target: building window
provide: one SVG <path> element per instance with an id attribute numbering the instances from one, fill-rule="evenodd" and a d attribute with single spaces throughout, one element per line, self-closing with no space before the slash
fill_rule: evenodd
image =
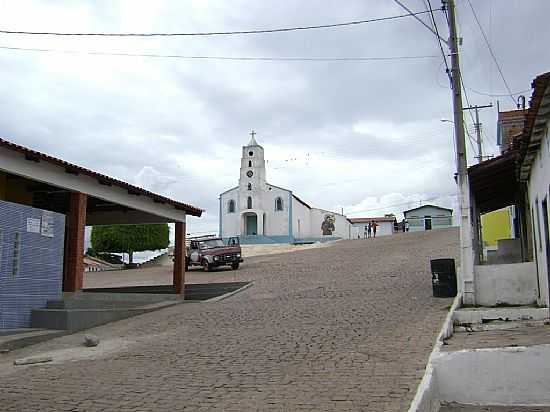
<path id="1" fill-rule="evenodd" d="M 249 151 L 249 156 L 253 156 L 253 152 L 251 151 Z"/>
<path id="2" fill-rule="evenodd" d="M 251 191 L 252 189 L 252 184 L 250 183 L 248 183 L 248 190 Z"/>
<path id="3" fill-rule="evenodd" d="M 247 207 L 248 209 L 252 209 L 252 197 L 249 196 L 247 199 Z"/>
<path id="4" fill-rule="evenodd" d="M 283 202 L 282 198 L 278 197 L 277 197 L 275 201 L 275 211 L 283 211 Z"/>
<path id="5" fill-rule="evenodd" d="M 248 165 L 250 167 L 252 167 L 252 162 L 253 161 L 249 160 Z"/>
<path id="6" fill-rule="evenodd" d="M 235 202 L 232 198 L 228 203 L 228 213 L 235 213 Z"/>

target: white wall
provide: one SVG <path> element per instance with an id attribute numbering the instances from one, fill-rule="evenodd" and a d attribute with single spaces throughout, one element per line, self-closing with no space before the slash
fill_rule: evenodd
<path id="1" fill-rule="evenodd" d="M 412 211 L 405 214 L 405 219 L 407 219 L 409 224 L 409 231 L 413 232 L 424 230 L 424 216 L 431 216 L 432 225 L 432 229 L 446 228 L 452 226 L 452 212 L 427 205 Z"/>
<path id="2" fill-rule="evenodd" d="M 376 236 L 385 236 L 393 234 L 394 224 L 393 222 L 381 221 L 376 221 L 377 225 L 378 224 Z M 351 239 L 357 239 L 358 237 L 363 238 L 365 231 L 365 227 L 369 223 L 352 223 Z"/>
<path id="3" fill-rule="evenodd" d="M 535 262 L 527 262 L 523 263 L 474 266 L 476 283 L 476 304 L 483 306 L 495 306 L 500 304 L 519 305 L 528 305 L 536 302 L 538 297 L 537 276 Z"/>
<path id="4" fill-rule="evenodd" d="M 239 200 L 239 192 L 238 188 L 236 188 L 221 194 L 221 207 L 222 227 L 222 231 L 221 236 L 224 237 L 236 236 L 240 235 L 240 223 Z M 228 213 L 228 204 L 230 199 L 233 199 L 235 202 L 235 213 Z"/>
<path id="5" fill-rule="evenodd" d="M 539 345 L 528 347 L 517 347 L 465 350 L 447 353 L 441 353 L 433 362 L 439 400 L 446 402 L 457 402 L 467 404 L 496 405 L 550 405 L 549 379 L 550 375 L 550 345 Z"/>
<path id="6" fill-rule="evenodd" d="M 351 225 L 345 216 L 333 212 L 320 209 L 312 208 L 310 213 L 311 215 L 311 237 L 323 237 L 321 226 L 323 221 L 324 221 L 325 215 L 329 214 L 335 216 L 335 224 L 334 222 L 335 229 L 331 236 L 338 237 L 345 239 L 350 239 L 351 235 Z"/>
<path id="7" fill-rule="evenodd" d="M 292 197 L 292 205 L 293 225 L 292 229 L 294 238 L 299 239 L 307 238 L 312 237 L 311 232 L 311 216 L 310 209 L 303 204 Z"/>
<path id="8" fill-rule="evenodd" d="M 536 242 L 536 253 L 541 294 L 540 303 L 545 305 L 549 305 L 548 288 L 548 269 L 545 245 L 549 240 L 545 235 L 542 205 L 542 202 L 546 197 L 550 208 L 550 187 L 550 138 L 548 130 L 549 124 L 547 123 L 546 135 L 542 137 L 539 151 L 532 165 L 528 185 L 528 191 L 531 207 L 529 213 L 533 213 L 533 235 Z M 539 217 L 537 220 L 537 208 Z M 540 233 L 538 227 L 540 224 Z"/>
<path id="9" fill-rule="evenodd" d="M 266 190 L 261 193 L 263 209 L 265 214 L 266 236 L 277 236 L 288 235 L 289 221 L 289 197 L 290 191 L 267 184 L 266 186 Z M 283 211 L 275 211 L 275 201 L 279 196 L 283 201 Z"/>

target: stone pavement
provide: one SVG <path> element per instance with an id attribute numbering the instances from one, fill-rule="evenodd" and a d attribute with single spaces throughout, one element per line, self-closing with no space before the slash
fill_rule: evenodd
<path id="1" fill-rule="evenodd" d="M 241 293 L 215 303 L 188 303 L 102 326 L 86 331 L 101 337 L 101 344 L 95 348 L 84 348 L 81 343 L 84 333 L 67 336 L 0 356 L 0 410 L 7 411 L 172 411 L 178 410 L 269 411 L 321 410 L 326 411 L 406 411 L 421 379 L 436 337 L 452 300 L 432 298 L 429 258 L 455 257 L 458 250 L 458 230 L 448 229 L 422 233 L 408 233 L 374 239 L 337 242 L 331 247 L 251 259 L 238 271 L 229 273 L 237 280 L 254 280 L 254 285 Z M 53 363 L 33 366 L 11 366 L 15 358 L 50 355 Z"/>

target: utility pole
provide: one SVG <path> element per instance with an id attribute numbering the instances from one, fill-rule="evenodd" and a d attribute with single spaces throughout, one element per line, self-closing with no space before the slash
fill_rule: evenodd
<path id="1" fill-rule="evenodd" d="M 470 193 L 468 179 L 465 137 L 462 106 L 461 79 L 457 32 L 456 27 L 455 4 L 454 0 L 442 0 L 442 6 L 448 10 L 448 21 L 450 37 L 449 44 L 451 55 L 451 73 L 455 136 L 457 163 L 457 179 L 459 195 L 460 213 L 460 261 L 459 288 L 462 292 L 463 303 L 467 305 L 475 305 L 474 258 L 472 243 L 472 228 L 470 214 Z"/>
<path id="2" fill-rule="evenodd" d="M 476 137 L 478 152 L 477 158 L 479 163 L 483 161 L 482 147 L 481 124 L 479 120 L 479 109 L 488 108 L 493 108 L 492 104 L 481 106 L 476 105 L 463 108 L 463 110 L 475 110 L 475 121 L 474 126 L 476 133 Z"/>

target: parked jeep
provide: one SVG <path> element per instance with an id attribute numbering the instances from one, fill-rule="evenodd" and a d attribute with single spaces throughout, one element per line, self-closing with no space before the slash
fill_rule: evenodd
<path id="1" fill-rule="evenodd" d="M 203 238 L 194 238 L 190 240 L 186 252 L 185 268 L 187 271 L 190 266 L 202 266 L 205 271 L 208 271 L 215 267 L 222 266 L 229 266 L 234 270 L 238 270 L 240 262 L 243 262 L 239 240 L 237 237 L 229 238 L 227 242 L 218 237 L 207 237 Z"/>

